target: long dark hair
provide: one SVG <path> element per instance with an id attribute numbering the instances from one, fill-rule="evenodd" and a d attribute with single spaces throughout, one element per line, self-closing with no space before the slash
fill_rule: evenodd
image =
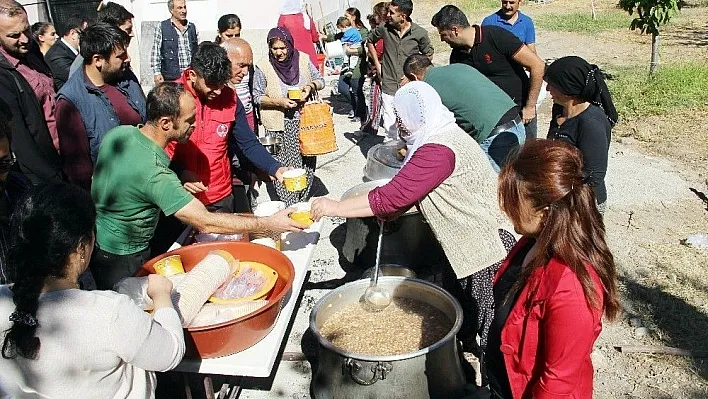
<path id="1" fill-rule="evenodd" d="M 523 288 L 534 269 L 546 265 L 554 256 L 566 263 L 579 279 L 589 305 L 599 309 L 601 294 L 604 298 L 604 311 L 610 321 L 615 319 L 620 311 L 617 289 L 617 276 L 614 260 L 605 240 L 605 226 L 596 205 L 594 192 L 584 179 L 582 156 L 578 149 L 562 141 L 532 140 L 526 142 L 517 155 L 502 168 L 499 177 L 499 206 L 516 225 L 524 218 L 519 205 L 522 199 L 528 200 L 535 209 L 548 209 L 537 239 L 537 254 L 521 272 L 521 276 L 511 289 L 510 299 Z M 590 265 L 594 269 L 602 284 L 604 292 L 598 293 L 586 265 Z"/>
<path id="2" fill-rule="evenodd" d="M 221 44 L 221 38 L 220 34 L 227 30 L 237 28 L 242 29 L 241 19 L 235 14 L 225 14 L 219 18 L 217 23 L 218 33 L 216 38 L 214 42 L 217 44 Z"/>
<path id="3" fill-rule="evenodd" d="M 37 327 L 42 322 L 36 320 L 40 293 L 47 278 L 65 278 L 67 274 L 67 263 L 70 254 L 76 251 L 80 244 L 88 244 L 93 238 L 96 214 L 94 205 L 89 194 L 80 188 L 64 183 L 49 183 L 31 188 L 11 216 L 10 224 L 12 241 L 8 258 L 11 278 L 15 282 L 12 287 L 13 301 L 16 307 L 13 316 L 18 315 L 20 320 L 14 321 L 10 329 L 6 330 L 2 350 L 2 357 L 10 360 L 19 356 L 29 359 L 36 359 L 40 346 L 40 339 L 35 336 Z"/>
<path id="4" fill-rule="evenodd" d="M 345 12 L 355 17 L 355 21 L 354 24 L 357 29 L 361 29 L 364 25 L 361 18 L 361 14 L 359 10 L 355 7 L 351 7 L 347 9 L 346 8 Z"/>

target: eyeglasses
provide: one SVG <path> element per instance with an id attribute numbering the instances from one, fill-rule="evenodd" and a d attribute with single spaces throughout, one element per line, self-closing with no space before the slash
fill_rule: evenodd
<path id="1" fill-rule="evenodd" d="M 13 154 L 10 159 L 6 159 L 0 160 L 0 173 L 5 173 L 9 171 L 11 167 L 15 165 L 17 161 L 17 160 L 14 154 Z"/>

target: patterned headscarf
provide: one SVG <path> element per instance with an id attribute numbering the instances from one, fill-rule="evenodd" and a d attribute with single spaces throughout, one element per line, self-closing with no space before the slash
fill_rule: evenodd
<path id="1" fill-rule="evenodd" d="M 415 81 L 407 84 L 397 91 L 394 98 L 394 108 L 401 139 L 405 141 L 407 146 L 407 152 L 404 163 L 408 162 L 417 149 L 429 142 L 430 137 L 451 125 L 455 125 L 455 116 L 443 105 L 440 97 L 433 87 L 427 83 L 419 81 Z"/>
<path id="2" fill-rule="evenodd" d="M 574 56 L 566 56 L 555 61 L 546 69 L 544 80 L 565 95 L 577 97 L 583 100 L 591 103 L 603 109 L 611 125 L 614 126 L 618 120 L 618 115 L 614 105 L 608 88 L 604 80 L 603 74 L 599 69 L 597 65 L 592 65 L 580 57 Z"/>
<path id="3" fill-rule="evenodd" d="M 267 36 L 268 45 L 270 46 L 273 40 L 279 40 L 286 44 L 287 50 L 287 55 L 284 61 L 278 61 L 269 49 L 269 59 L 277 74 L 283 83 L 287 85 L 296 85 L 299 81 L 299 52 L 295 49 L 293 39 L 289 31 L 283 27 L 277 27 L 270 30 Z"/>

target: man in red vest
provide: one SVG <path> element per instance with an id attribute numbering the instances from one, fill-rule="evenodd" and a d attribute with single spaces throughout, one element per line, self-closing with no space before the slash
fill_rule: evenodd
<path id="1" fill-rule="evenodd" d="M 260 143 L 247 122 L 244 108 L 233 89 L 226 85 L 231 78 L 231 64 L 224 49 L 218 45 L 210 42 L 203 42 L 197 49 L 191 65 L 178 80 L 195 99 L 197 110 L 195 129 L 187 143 L 169 145 L 166 151 L 172 158 L 172 164 L 184 183 L 184 187 L 212 211 L 232 213 L 234 200 L 232 189 L 232 176 L 229 149 L 229 140 L 233 141 L 247 159 L 253 163 L 257 168 L 282 181 L 282 174 L 287 168 L 283 166 L 270 155 Z"/>

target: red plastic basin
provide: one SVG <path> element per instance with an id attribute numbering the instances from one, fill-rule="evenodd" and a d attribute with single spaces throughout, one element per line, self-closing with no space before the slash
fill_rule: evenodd
<path id="1" fill-rule="evenodd" d="M 283 301 L 291 289 L 294 276 L 294 268 L 291 261 L 279 251 L 262 245 L 239 242 L 210 242 L 186 246 L 158 256 L 148 261 L 136 272 L 135 276 L 145 276 L 154 272 L 153 264 L 162 258 L 173 255 L 180 255 L 185 270 L 189 271 L 212 250 L 224 250 L 230 253 L 237 259 L 262 263 L 274 269 L 278 274 L 278 279 L 268 298 L 268 304 L 255 312 L 232 321 L 196 328 L 185 328 L 185 339 L 187 346 L 186 357 L 195 358 L 210 358 L 226 356 L 242 351 L 254 345 L 266 336 L 271 330 L 278 316 Z"/>

